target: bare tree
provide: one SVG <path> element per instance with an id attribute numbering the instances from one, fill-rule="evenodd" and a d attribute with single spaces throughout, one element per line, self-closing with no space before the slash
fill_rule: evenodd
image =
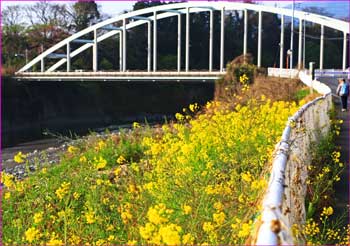
<path id="1" fill-rule="evenodd" d="M 41 1 L 26 8 L 26 15 L 32 26 L 37 24 L 42 25 L 52 25 L 68 30 L 69 28 L 69 24 L 71 20 L 69 13 L 65 4 L 57 4 L 51 3 L 47 1 Z"/>
<path id="2" fill-rule="evenodd" d="M 21 6 L 17 5 L 13 5 L 11 6 L 7 6 L 2 12 L 2 21 L 3 25 L 7 26 L 24 25 L 23 20 L 23 10 Z"/>

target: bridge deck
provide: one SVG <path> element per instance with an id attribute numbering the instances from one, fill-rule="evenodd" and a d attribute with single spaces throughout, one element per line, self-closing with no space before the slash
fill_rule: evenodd
<path id="1" fill-rule="evenodd" d="M 54 81 L 77 81 L 75 80 L 84 81 L 129 81 L 133 80 L 138 81 L 172 81 L 176 80 L 187 81 L 200 81 L 198 80 L 207 81 L 216 80 L 225 74 L 225 72 L 215 71 L 210 72 L 206 71 L 192 71 L 188 72 L 166 71 L 149 72 L 143 71 L 115 72 L 108 72 L 104 71 L 94 72 L 77 71 L 73 72 L 27 72 L 17 73 L 15 77 L 18 80 L 35 80 L 39 81 L 43 80 Z"/>

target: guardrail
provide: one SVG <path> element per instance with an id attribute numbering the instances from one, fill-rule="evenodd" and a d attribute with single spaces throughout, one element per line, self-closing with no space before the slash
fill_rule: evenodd
<path id="1" fill-rule="evenodd" d="M 323 70 L 317 69 L 315 71 L 315 76 L 318 77 L 331 77 L 335 78 L 337 77 L 341 77 L 345 78 L 350 79 L 350 68 L 346 69 L 348 70 L 334 69 L 321 69 Z"/>
<path id="2" fill-rule="evenodd" d="M 311 161 L 311 157 L 309 151 L 310 144 L 318 140 L 329 132 L 330 126 L 330 120 L 328 114 L 331 107 L 331 91 L 329 87 L 317 81 L 311 81 L 311 77 L 300 70 L 299 77 L 305 84 L 313 87 L 317 91 L 323 95 L 308 103 L 303 106 L 289 119 L 282 135 L 281 141 L 276 145 L 274 159 L 270 178 L 268 188 L 265 194 L 262 206 L 261 218 L 260 225 L 257 231 L 256 239 L 252 240 L 256 245 L 299 244 L 305 244 L 305 242 L 294 242 L 293 234 L 291 229 L 293 225 L 301 226 L 305 221 L 306 216 L 305 209 L 306 182 L 307 174 L 307 167 Z"/>
<path id="3" fill-rule="evenodd" d="M 269 67 L 268 70 L 268 76 L 280 77 L 285 78 L 298 78 L 299 70 L 295 69 L 289 69 L 273 68 Z"/>

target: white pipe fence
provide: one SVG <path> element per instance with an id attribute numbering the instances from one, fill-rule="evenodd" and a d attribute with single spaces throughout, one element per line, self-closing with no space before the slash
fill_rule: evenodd
<path id="1" fill-rule="evenodd" d="M 301 81 L 310 86 L 323 95 L 308 103 L 303 106 L 290 118 L 284 131 L 281 140 L 276 146 L 274 159 L 269 184 L 263 200 L 261 216 L 261 224 L 257 231 L 256 238 L 252 241 L 257 245 L 278 245 L 305 244 L 305 242 L 295 242 L 292 233 L 292 225 L 300 226 L 305 223 L 306 214 L 305 205 L 307 168 L 311 161 L 311 156 L 309 151 L 312 143 L 318 140 L 329 132 L 330 126 L 330 119 L 328 113 L 331 107 L 331 91 L 329 87 L 317 81 L 311 81 L 311 77 L 301 71 L 299 74 Z"/>

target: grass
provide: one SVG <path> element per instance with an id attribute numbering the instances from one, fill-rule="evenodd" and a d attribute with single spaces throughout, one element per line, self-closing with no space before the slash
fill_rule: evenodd
<path id="1" fill-rule="evenodd" d="M 349 211 L 345 209 L 344 214 L 335 215 L 333 210 L 335 193 L 335 184 L 340 181 L 340 177 L 345 168 L 344 163 L 340 162 L 340 153 L 338 148 L 334 143 L 334 139 L 339 133 L 341 120 L 336 120 L 332 112 L 332 131 L 318 142 L 313 144 L 311 149 L 312 157 L 311 165 L 308 166 L 308 177 L 306 181 L 307 185 L 306 208 L 307 215 L 305 224 L 300 228 L 294 227 L 294 234 L 297 240 L 303 238 L 308 245 L 348 245 L 350 241 L 350 227 L 344 216 Z"/>

